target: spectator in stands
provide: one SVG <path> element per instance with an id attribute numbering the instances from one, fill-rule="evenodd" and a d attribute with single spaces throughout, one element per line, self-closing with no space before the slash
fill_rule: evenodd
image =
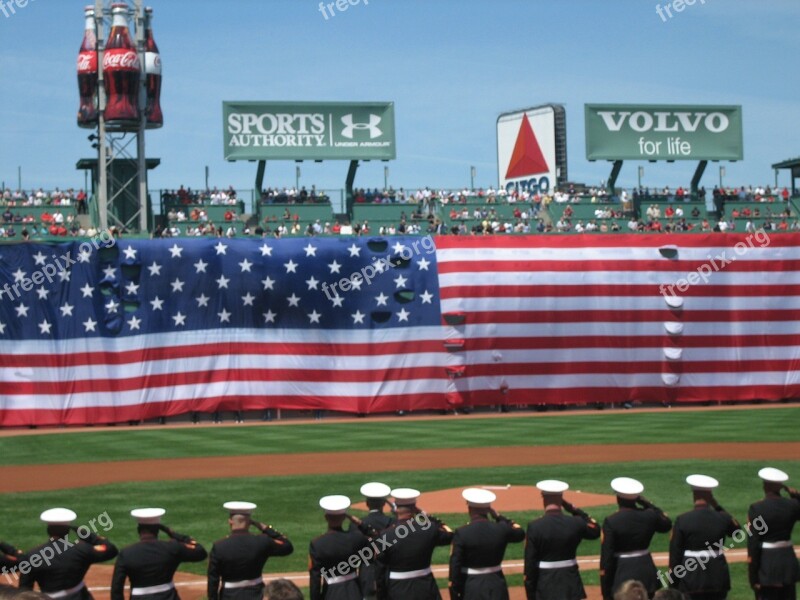
<path id="1" fill-rule="evenodd" d="M 11 223 L 13 220 L 13 213 L 7 208 L 4 212 L 2 216 L 4 224 L 5 223 Z"/>
<path id="2" fill-rule="evenodd" d="M 698 218 L 700 215 L 700 210 L 696 206 L 692 208 L 691 214 L 692 218 Z"/>

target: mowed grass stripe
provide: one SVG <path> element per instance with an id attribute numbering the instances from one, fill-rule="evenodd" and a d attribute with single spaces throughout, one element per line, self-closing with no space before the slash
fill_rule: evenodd
<path id="1" fill-rule="evenodd" d="M 107 430 L 53 435 L 25 435 L 0 438 L 0 454 L 5 465 L 53 464 L 209 456 L 234 456 L 242 454 L 270 454 L 410 449 L 473 448 L 500 446 L 577 445 L 614 443 L 772 441 L 794 441 L 800 439 L 800 406 L 770 409 L 623 413 L 579 413 L 553 417 L 520 414 L 509 418 L 443 417 L 426 420 L 391 420 L 254 426 L 187 427 L 156 429 L 116 428 Z"/>

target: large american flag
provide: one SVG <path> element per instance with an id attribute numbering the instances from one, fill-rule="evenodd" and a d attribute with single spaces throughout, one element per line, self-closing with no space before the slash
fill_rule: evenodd
<path id="1" fill-rule="evenodd" d="M 106 249 L 76 242 L 54 245 L 30 243 L 0 247 L 0 426 L 109 423 L 216 410 L 323 409 L 356 413 L 449 408 L 465 405 L 774 399 L 800 396 L 798 342 L 800 338 L 800 235 L 751 236 L 722 234 L 662 236 L 597 234 L 564 236 L 335 238 L 118 240 Z M 684 290 L 663 288 L 713 264 L 720 267 Z"/>

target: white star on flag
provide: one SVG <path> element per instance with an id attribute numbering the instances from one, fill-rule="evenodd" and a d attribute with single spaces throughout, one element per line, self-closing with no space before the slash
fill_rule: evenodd
<path id="1" fill-rule="evenodd" d="M 284 264 L 285 267 L 287 271 L 287 273 L 291 272 L 296 274 L 296 270 L 297 264 L 292 261 L 291 258 L 289 262 Z"/>
<path id="2" fill-rule="evenodd" d="M 376 297 L 377 305 L 378 306 L 388 306 L 387 301 L 390 298 L 381 292 L 379 296 Z"/>
<path id="3" fill-rule="evenodd" d="M 316 247 L 312 246 L 310 243 L 304 249 L 306 253 L 306 257 L 316 256 Z"/>
<path id="4" fill-rule="evenodd" d="M 64 304 L 64 305 L 60 307 L 61 312 L 63 317 L 69 316 L 73 316 L 73 312 L 74 306 L 67 303 Z"/>
<path id="5" fill-rule="evenodd" d="M 266 279 L 262 280 L 262 285 L 263 283 L 264 290 L 273 290 L 275 281 L 268 276 Z"/>
<path id="6" fill-rule="evenodd" d="M 66 270 L 58 271 L 58 275 L 62 283 L 63 282 L 69 282 L 70 280 L 71 275 L 70 271 Z"/>
<path id="7" fill-rule="evenodd" d="M 28 315 L 29 307 L 23 304 L 21 304 L 15 308 L 18 317 L 27 317 Z"/>
<path id="8" fill-rule="evenodd" d="M 331 274 L 336 273 L 340 273 L 341 266 L 335 259 L 333 262 L 328 265 Z"/>
<path id="9" fill-rule="evenodd" d="M 103 269 L 103 271 L 105 278 L 110 279 L 115 279 L 116 275 L 116 271 L 114 267 L 110 265 Z"/>
<path id="10" fill-rule="evenodd" d="M 160 272 L 162 267 L 154 261 L 152 264 L 147 267 L 150 272 L 150 276 L 156 276 L 160 275 Z"/>
<path id="11" fill-rule="evenodd" d="M 310 323 L 315 323 L 319 324 L 320 320 L 321 314 L 314 310 L 312 313 L 308 314 L 309 320 L 310 318 Z"/>
<path id="12" fill-rule="evenodd" d="M 209 264 L 201 259 L 194 263 L 195 270 L 196 268 L 196 273 L 207 273 L 206 268 Z"/>
<path id="13" fill-rule="evenodd" d="M 364 322 L 365 315 L 364 314 L 357 310 L 356 313 L 352 314 L 351 317 L 353 318 L 354 324 L 363 324 Z"/>
<path id="14" fill-rule="evenodd" d="M 408 322 L 408 318 L 410 314 L 411 313 L 407 311 L 403 308 L 399 313 L 397 313 L 399 321 L 404 322 L 402 321 Z"/>
<path id="15" fill-rule="evenodd" d="M 126 291 L 129 295 L 136 295 L 140 286 L 140 285 L 133 282 L 129 282 L 125 287 Z"/>
<path id="16" fill-rule="evenodd" d="M 289 306 L 298 307 L 299 305 L 300 297 L 296 296 L 294 293 L 289 297 L 287 299 L 289 303 Z"/>
<path id="17" fill-rule="evenodd" d="M 172 317 L 175 322 L 175 326 L 184 326 L 185 324 L 186 316 L 184 315 L 180 312 L 177 313 L 177 314 Z"/>
<path id="18" fill-rule="evenodd" d="M 152 305 L 152 310 L 154 311 L 159 310 L 159 311 L 163 309 L 163 307 L 164 301 L 162 300 L 157 296 L 149 303 Z"/>
<path id="19" fill-rule="evenodd" d="M 185 284 L 184 282 L 177 278 L 169 285 L 171 285 L 173 293 L 178 292 L 183 292 L 183 287 Z"/>
<path id="20" fill-rule="evenodd" d="M 418 261 L 417 262 L 419 269 L 422 270 L 428 271 L 428 268 L 431 262 L 424 258 L 423 258 Z"/>
<path id="21" fill-rule="evenodd" d="M 350 253 L 350 257 L 359 257 L 360 255 L 360 248 L 353 243 L 351 247 L 348 248 L 348 249 Z"/>
<path id="22" fill-rule="evenodd" d="M 41 286 L 38 290 L 37 288 L 37 293 L 38 299 L 43 300 L 47 299 L 49 292 L 46 288 L 42 287 Z"/>
<path id="23" fill-rule="evenodd" d="M 403 250 L 405 250 L 405 246 L 398 241 L 398 243 L 397 241 L 393 247 L 393 249 L 395 254 L 402 254 Z"/>
<path id="24" fill-rule="evenodd" d="M 198 308 L 201 307 L 207 307 L 210 299 L 209 297 L 205 296 L 205 294 L 201 294 L 201 296 L 197 297 L 196 300 L 198 304 Z"/>
<path id="25" fill-rule="evenodd" d="M 230 322 L 230 317 L 232 313 L 228 312 L 224 307 L 221 312 L 217 313 L 220 319 L 220 322 Z"/>
<path id="26" fill-rule="evenodd" d="M 249 292 L 244 296 L 242 296 L 243 304 L 245 306 L 253 306 L 253 301 L 255 300 L 255 296 L 251 295 Z"/>
<path id="27" fill-rule="evenodd" d="M 131 330 L 140 330 L 141 319 L 137 318 L 136 316 L 132 316 L 127 322 Z"/>
<path id="28" fill-rule="evenodd" d="M 80 289 L 83 295 L 82 297 L 85 298 L 91 297 L 94 290 L 94 287 L 90 286 L 87 281 L 87 283 Z"/>
<path id="29" fill-rule="evenodd" d="M 343 297 L 337 294 L 337 295 L 332 298 L 331 301 L 334 307 L 342 307 L 344 301 Z"/>
<path id="30" fill-rule="evenodd" d="M 274 323 L 275 321 L 275 317 L 278 315 L 270 310 L 269 309 L 267 313 L 263 313 L 263 315 L 265 319 L 265 323 Z"/>
<path id="31" fill-rule="evenodd" d="M 40 251 L 36 254 L 31 257 L 34 259 L 36 265 L 44 265 L 46 260 L 46 256 Z"/>
<path id="32" fill-rule="evenodd" d="M 105 305 L 106 310 L 110 313 L 117 313 L 119 305 L 119 303 L 115 302 L 116 301 L 112 298 Z"/>
<path id="33" fill-rule="evenodd" d="M 318 280 L 316 280 L 313 276 L 309 279 L 305 281 L 308 286 L 308 290 L 314 289 L 318 289 Z"/>
<path id="34" fill-rule="evenodd" d="M 432 303 L 433 295 L 426 290 L 425 292 L 420 295 L 423 304 L 430 304 Z"/>
<path id="35" fill-rule="evenodd" d="M 214 247 L 217 255 L 226 255 L 227 246 L 221 242 L 217 242 L 219 243 Z"/>
<path id="36" fill-rule="evenodd" d="M 0 334 L 4 334 L 5 333 L 6 325 L 5 323 L 1 322 L 0 323 Z"/>
<path id="37" fill-rule="evenodd" d="M 86 321 L 82 323 L 85 328 L 85 332 L 94 331 L 92 332 L 96 331 L 96 329 L 97 321 L 94 321 L 94 320 L 90 318 Z"/>
<path id="38" fill-rule="evenodd" d="M 253 264 L 245 258 L 242 262 L 238 263 L 240 267 L 242 272 L 251 272 L 251 268 Z"/>
<path id="39" fill-rule="evenodd" d="M 182 248 L 180 247 L 176 244 L 175 244 L 169 249 L 170 255 L 171 253 L 171 258 L 180 258 L 182 254 Z"/>
<path id="40" fill-rule="evenodd" d="M 22 271 L 19 267 L 13 274 L 15 282 L 15 283 L 23 281 L 26 277 L 27 273 Z"/>
<path id="41" fill-rule="evenodd" d="M 225 288 L 226 289 L 228 288 L 228 284 L 230 280 L 223 275 L 222 275 L 216 280 L 219 289 Z"/>
<path id="42" fill-rule="evenodd" d="M 40 329 L 40 333 L 43 334 L 50 334 L 52 325 L 46 320 L 43 320 L 42 322 L 37 325 Z"/>
<path id="43" fill-rule="evenodd" d="M 130 246 L 129 246 L 123 250 L 126 259 L 134 260 L 136 257 L 137 250 Z"/>
<path id="44" fill-rule="evenodd" d="M 272 248 L 265 243 L 264 245 L 260 247 L 260 249 L 262 256 L 272 256 Z"/>
<path id="45" fill-rule="evenodd" d="M 78 258 L 78 262 L 83 263 L 88 263 L 90 260 L 90 252 L 86 251 L 87 250 L 82 250 L 78 255 L 77 260 Z"/>
<path id="46" fill-rule="evenodd" d="M 401 275 L 397 275 L 399 276 L 393 280 L 395 283 L 397 288 L 401 288 L 405 286 L 408 280 Z"/>

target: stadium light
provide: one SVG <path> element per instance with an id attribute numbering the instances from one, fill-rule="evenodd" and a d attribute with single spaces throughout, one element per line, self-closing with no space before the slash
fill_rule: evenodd
<path id="1" fill-rule="evenodd" d="M 644 175 L 644 167 L 639 165 L 638 170 L 638 187 L 641 188 L 642 186 L 642 179 Z"/>
<path id="2" fill-rule="evenodd" d="M 472 192 L 475 188 L 474 185 L 474 181 L 476 174 L 476 167 L 471 165 L 470 170 L 471 185 L 470 189 Z"/>
<path id="3" fill-rule="evenodd" d="M 389 168 L 388 166 L 384 166 L 384 190 L 388 190 L 388 184 Z"/>
<path id="4" fill-rule="evenodd" d="M 297 165 L 296 168 L 296 184 L 295 189 L 299 191 L 299 182 L 301 175 L 301 170 L 299 165 Z"/>
<path id="5" fill-rule="evenodd" d="M 720 188 L 723 188 L 723 178 L 726 174 L 726 171 L 725 166 L 721 165 L 719 168 L 719 170 Z"/>

